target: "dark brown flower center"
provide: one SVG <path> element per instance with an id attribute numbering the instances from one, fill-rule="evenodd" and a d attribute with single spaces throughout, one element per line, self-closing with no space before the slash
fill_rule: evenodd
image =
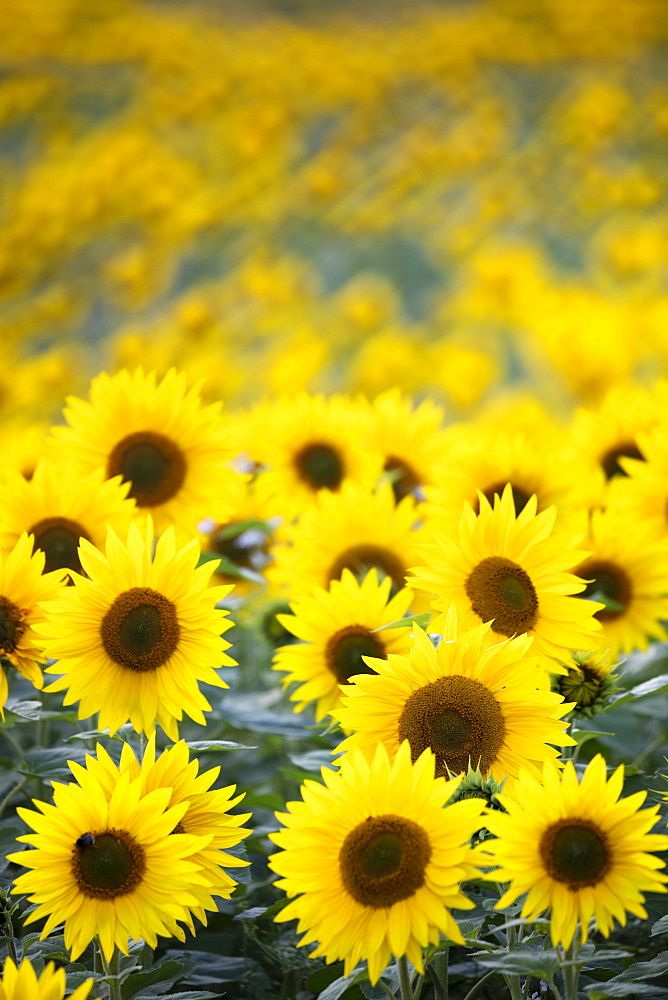
<path id="1" fill-rule="evenodd" d="M 210 536 L 209 546 L 211 551 L 225 558 L 237 566 L 244 569 L 252 569 L 258 571 L 264 567 L 268 560 L 268 547 L 269 541 L 267 533 L 258 528 L 244 529 L 243 522 L 239 522 L 239 532 L 235 533 L 235 522 L 229 522 Z"/>
<path id="2" fill-rule="evenodd" d="M 141 882 L 145 871 L 145 858 L 143 849 L 131 835 L 124 830 L 110 829 L 98 833 L 86 834 L 79 838 L 72 851 L 71 860 L 72 872 L 80 891 L 89 898 L 110 899 L 131 893 Z"/>
<path id="3" fill-rule="evenodd" d="M 533 494 L 511 483 L 512 494 L 516 517 L 520 514 Z M 491 506 L 494 507 L 494 500 L 495 496 L 501 497 L 507 484 L 508 483 L 500 481 L 481 491 Z M 476 498 L 474 505 L 475 512 L 479 515 L 480 509 L 479 500 Z"/>
<path id="4" fill-rule="evenodd" d="M 142 672 L 156 669 L 168 661 L 178 646 L 180 632 L 175 605 L 161 594 L 149 588 L 136 587 L 122 593 L 114 601 L 104 616 L 101 625 L 101 637 L 104 648 L 113 661 L 133 671 Z"/>
<path id="5" fill-rule="evenodd" d="M 185 480 L 187 468 L 184 454 L 177 444 L 162 434 L 150 431 L 143 431 L 129 435 L 118 442 L 110 454 L 107 465 L 107 478 L 121 475 L 123 482 L 131 482 L 129 494 L 140 507 L 155 507 L 171 499 L 179 492 Z"/>
<path id="6" fill-rule="evenodd" d="M 393 472 L 396 474 L 392 481 L 392 489 L 397 504 L 407 496 L 414 496 L 414 492 L 421 484 L 421 479 L 410 465 L 403 460 L 391 455 L 386 458 L 384 465 L 384 470 L 388 472 Z"/>
<path id="7" fill-rule="evenodd" d="M 294 458 L 294 464 L 300 478 L 311 488 L 315 490 L 324 488 L 334 491 L 338 490 L 344 477 L 344 465 L 341 457 L 334 447 L 328 444 L 315 442 L 306 446 L 297 453 Z"/>
<path id="8" fill-rule="evenodd" d="M 373 568 L 377 569 L 382 577 L 389 576 L 397 590 L 403 588 L 405 581 L 405 568 L 398 557 L 391 550 L 373 544 L 355 546 L 345 550 L 332 564 L 327 575 L 328 582 L 340 578 L 344 569 L 348 569 L 360 580 L 365 578 L 369 570 Z"/>
<path id="9" fill-rule="evenodd" d="M 362 657 L 367 656 L 386 659 L 387 655 L 383 644 L 379 638 L 363 626 L 353 624 L 338 631 L 329 639 L 325 652 L 325 657 L 328 667 L 336 677 L 339 683 L 347 683 L 349 678 L 357 674 L 375 674 L 375 670 L 364 662 Z"/>
<path id="10" fill-rule="evenodd" d="M 613 621 L 624 614 L 632 598 L 632 588 L 631 581 L 627 573 L 619 566 L 610 560 L 589 559 L 577 569 L 577 575 L 590 581 L 586 586 L 584 591 L 577 596 L 599 601 L 606 604 L 605 608 L 596 612 L 595 616 L 600 622 Z"/>
<path id="11" fill-rule="evenodd" d="M 424 884 L 426 867 L 431 857 L 431 846 L 425 830 L 414 821 L 392 814 L 368 818 L 354 828 L 345 839 L 339 855 L 341 876 L 346 891 L 361 905 L 377 908 L 386 908 L 401 900 L 409 898 Z"/>
<path id="12" fill-rule="evenodd" d="M 503 745 L 506 731 L 502 710 L 492 693 L 481 683 L 460 674 L 441 678 L 414 691 L 407 699 L 399 719 L 397 736 L 399 742 L 408 739 L 413 762 L 429 747 L 436 757 L 436 775 L 457 774 L 468 769 L 469 763 L 485 775 L 496 759 Z"/>
<path id="13" fill-rule="evenodd" d="M 81 526 L 76 522 L 64 517 L 54 517 L 41 520 L 28 529 L 28 533 L 34 536 L 33 552 L 39 549 L 45 553 L 45 573 L 56 570 L 69 569 L 80 574 L 84 573 L 79 558 L 78 549 L 81 537 L 90 541 L 89 536 Z"/>
<path id="14" fill-rule="evenodd" d="M 538 601 L 536 592 L 530 577 L 519 565 L 504 557 L 493 556 L 483 559 L 471 572 L 465 583 L 465 589 L 475 614 L 484 622 L 493 621 L 492 630 L 507 637 L 530 631 L 535 626 L 538 616 Z"/>
<path id="15" fill-rule="evenodd" d="M 0 595 L 0 654 L 10 655 L 15 651 L 19 642 L 27 627 L 24 617 L 25 613 L 6 597 Z"/>
<path id="16" fill-rule="evenodd" d="M 611 862 L 611 853 L 606 835 L 597 825 L 585 819 L 570 818 L 560 820 L 550 825 L 542 835 L 539 847 L 541 858 L 546 872 L 554 879 L 567 885 L 569 889 L 574 890 L 595 885 L 603 879 L 609 870 Z"/>
<path id="17" fill-rule="evenodd" d="M 623 457 L 644 461 L 645 457 L 640 450 L 635 442 L 631 440 L 619 444 L 611 448 L 602 455 L 600 459 L 600 463 L 607 479 L 619 476 L 627 476 L 628 474 L 618 460 Z"/>

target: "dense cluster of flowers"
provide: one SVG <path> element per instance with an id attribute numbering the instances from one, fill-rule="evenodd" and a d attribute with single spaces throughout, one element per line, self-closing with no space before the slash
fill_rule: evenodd
<path id="1" fill-rule="evenodd" d="M 272 952 L 254 930 L 240 932 L 266 963 L 307 952 L 327 978 L 288 995 L 338 997 L 362 983 L 406 1000 L 447 998 L 449 950 L 468 948 L 466 995 L 483 997 L 487 975 L 513 1000 L 531 1000 L 533 983 L 559 1000 L 593 997 L 629 996 L 635 987 L 627 924 L 646 929 L 638 979 L 667 972 L 650 940 L 668 934 L 660 762 L 665 742 L 668 624 L 668 295 L 665 278 L 668 91 L 652 48 L 668 43 L 661 0 L 586 1 L 575 18 L 568 0 L 399 5 L 365 17 L 353 0 L 336 11 L 262 9 L 260 18 L 225 5 L 171 3 L 7 0 L 0 8 L 5 73 L 0 81 L 0 160 L 13 166 L 2 186 L 0 241 L 0 442 L 0 736 L 11 749 L 0 814 L 13 802 L 0 903 L 8 954 L 0 980 L 0 1000 L 124 999 L 182 989 L 178 950 L 152 969 L 149 954 L 237 906 L 248 841 L 263 905 L 236 912 L 242 926 L 266 914 L 281 944 Z M 200 765 L 198 753 L 257 753 L 243 777 Z M 272 977 L 244 950 L 246 996 L 271 997 Z M 626 757 L 595 718 L 610 711 L 636 749 Z M 241 726 L 274 739 L 262 750 L 226 738 Z M 304 733 L 309 752 L 281 757 L 285 731 Z M 45 729 L 53 721 L 61 755 L 51 759 Z M 36 746 L 12 733 L 34 723 Z M 648 703 L 646 732 L 631 708 Z"/>

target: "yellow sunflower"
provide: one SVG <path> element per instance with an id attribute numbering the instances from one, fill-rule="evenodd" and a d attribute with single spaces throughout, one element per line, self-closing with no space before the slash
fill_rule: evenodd
<path id="1" fill-rule="evenodd" d="M 570 428 L 571 443 L 567 462 L 584 463 L 589 468 L 591 477 L 585 499 L 588 507 L 592 509 L 605 506 L 609 483 L 616 478 L 628 475 L 625 459 L 644 460 L 640 436 L 659 422 L 660 408 L 657 404 L 656 394 L 650 390 L 635 384 L 612 387 L 596 408 L 578 410 Z"/>
<path id="2" fill-rule="evenodd" d="M 13 666 L 39 690 L 44 686 L 39 662 L 45 659 L 43 653 L 43 641 L 33 628 L 45 619 L 39 603 L 56 597 L 63 582 L 62 572 L 43 573 L 45 557 L 42 551 L 33 552 L 32 538 L 25 534 L 20 535 L 14 547 L 6 556 L 0 555 L 0 714 L 4 718 L 3 706 L 8 697 L 8 683 L 3 667 Z"/>
<path id="3" fill-rule="evenodd" d="M 211 563 L 196 568 L 200 550 L 196 539 L 177 551 L 174 529 L 168 529 L 158 541 L 152 561 L 153 533 L 150 517 L 143 532 L 133 523 L 125 546 L 110 529 L 104 554 L 82 539 L 79 555 L 87 577 L 75 576 L 73 587 L 64 590 L 59 600 L 45 603 L 46 621 L 37 627 L 48 656 L 57 660 L 46 672 L 62 675 L 48 687 L 48 691 L 66 691 L 65 705 L 79 702 L 79 718 L 88 718 L 99 711 L 99 728 L 108 728 L 112 734 L 129 719 L 136 730 L 151 734 L 158 722 L 171 739 L 178 739 L 177 722 L 185 713 L 202 725 L 206 724 L 202 711 L 211 707 L 197 687 L 200 681 L 220 687 L 227 687 L 214 668 L 234 662 L 223 651 L 230 646 L 220 635 L 232 625 L 215 606 L 232 588 L 208 586 L 213 567 Z"/>
<path id="4" fill-rule="evenodd" d="M 570 596 L 584 589 L 585 584 L 567 570 L 581 562 L 585 553 L 575 548 L 578 539 L 568 532 L 552 533 L 556 512 L 554 508 L 536 514 L 536 496 L 529 499 L 517 517 L 511 487 L 507 484 L 501 498 L 495 496 L 494 507 L 479 493 L 480 512 L 477 516 L 469 505 L 465 506 L 457 537 L 435 534 L 431 545 L 421 547 L 425 565 L 414 568 L 410 585 L 433 595 L 432 606 L 442 613 L 430 627 L 438 631 L 451 602 L 455 603 L 460 622 L 466 630 L 487 621 L 492 623 L 488 643 L 523 633 L 533 636 L 532 651 L 550 671 L 564 673 L 557 661 L 574 649 L 590 649 L 594 644 L 594 633 L 601 627 L 593 616 L 599 605 Z"/>
<path id="5" fill-rule="evenodd" d="M 2 976 L 0 980 L 0 1000 L 64 1000 L 66 987 L 66 974 L 64 968 L 56 969 L 53 962 L 49 962 L 38 977 L 29 959 L 24 958 L 18 968 L 10 957 L 4 961 Z M 86 1000 L 93 985 L 92 976 L 68 995 L 68 1000 Z"/>
<path id="6" fill-rule="evenodd" d="M 665 641 L 668 635 L 661 621 L 668 619 L 668 537 L 657 538 L 652 524 L 637 523 L 634 519 L 612 509 L 606 512 L 596 511 L 591 515 L 590 534 L 585 543 L 591 554 L 573 570 L 587 583 L 581 597 L 603 602 L 595 613 L 601 628 L 594 644 L 587 644 L 578 648 L 608 649 L 611 657 L 637 649 L 646 649 L 650 638 Z"/>
<path id="7" fill-rule="evenodd" d="M 316 587 L 312 596 L 304 596 L 291 605 L 292 614 L 277 614 L 277 620 L 287 631 L 304 641 L 280 647 L 276 652 L 273 668 L 288 673 L 283 681 L 284 687 L 296 682 L 301 685 L 291 693 L 290 699 L 298 703 L 295 711 L 300 711 L 312 701 L 317 701 L 316 718 L 318 722 L 340 702 L 339 685 L 346 684 L 351 676 L 372 671 L 363 657 L 371 656 L 385 660 L 389 654 L 402 652 L 408 648 L 410 628 L 399 628 L 386 630 L 381 627 L 405 616 L 411 599 L 411 592 L 403 588 L 390 600 L 389 595 L 392 581 L 387 576 L 379 582 L 376 570 L 370 569 L 360 584 L 348 569 L 344 569 L 340 580 L 332 580 L 328 591 Z"/>
<path id="8" fill-rule="evenodd" d="M 619 461 L 626 475 L 617 479 L 614 483 L 611 492 L 612 505 L 627 515 L 629 520 L 636 524 L 651 525 L 657 537 L 668 537 L 668 429 L 663 425 L 648 433 L 638 433 L 637 438 L 639 448 L 641 448 L 644 459 L 623 458 Z"/>
<path id="9" fill-rule="evenodd" d="M 250 594 L 264 582 L 263 572 L 272 559 L 271 551 L 274 543 L 274 533 L 278 520 L 270 517 L 268 512 L 258 498 L 254 486 L 245 476 L 236 474 L 231 481 L 227 497 L 230 509 L 227 518 L 222 523 L 211 518 L 204 519 L 198 526 L 199 535 L 202 551 L 211 557 L 218 556 L 223 562 L 214 562 L 215 570 L 213 579 L 219 583 L 235 585 L 235 596 Z M 242 576 L 225 570 L 236 569 Z"/>
<path id="10" fill-rule="evenodd" d="M 3 469 L 1 474 L 3 478 L 8 470 L 14 470 L 28 480 L 32 479 L 38 461 L 46 456 L 47 442 L 49 425 L 45 423 L 33 423 L 17 422 L 4 424 L 1 431 L 0 444 L 3 456 Z"/>
<path id="11" fill-rule="evenodd" d="M 339 745 L 338 751 L 360 749 L 368 756 L 381 742 L 392 759 L 405 739 L 409 743 L 413 761 L 429 747 L 436 757 L 436 774 L 463 774 L 471 767 L 500 783 L 506 778 L 515 779 L 523 766 L 538 775 L 541 761 L 558 759 L 559 753 L 552 744 L 569 747 L 575 743 L 566 733 L 564 716 L 572 707 L 543 684 L 544 672 L 528 654 L 532 640 L 525 635 L 484 648 L 488 624 L 459 635 L 453 606 L 443 640 L 436 649 L 427 634 L 416 626 L 413 646 L 406 655 L 390 654 L 385 660 L 366 658 L 367 675 L 354 677 L 354 684 L 341 689 L 341 706 L 331 713 L 352 734 Z"/>
<path id="12" fill-rule="evenodd" d="M 382 454 L 363 445 L 364 417 L 360 405 L 342 397 L 313 397 L 304 393 L 292 399 L 283 399 L 271 404 L 262 404 L 255 418 L 247 425 L 255 431 L 246 445 L 250 456 L 265 468 L 257 480 L 257 491 L 264 507 L 273 514 L 292 518 L 311 507 L 319 491 L 338 492 L 346 481 L 353 481 L 371 489 L 382 469 Z"/>
<path id="13" fill-rule="evenodd" d="M 643 790 L 619 801 L 623 786 L 623 765 L 606 781 L 606 763 L 600 753 L 588 764 L 580 782 L 572 762 L 568 761 L 562 773 L 552 762 L 545 762 L 541 781 L 529 774 L 523 775 L 513 795 L 497 795 L 507 812 L 487 812 L 484 825 L 499 839 L 487 840 L 481 845 L 489 863 L 502 866 L 484 876 L 495 882 L 507 882 L 511 884 L 496 906 L 503 909 L 527 892 L 521 915 L 532 921 L 550 907 L 551 911 L 550 929 L 553 943 L 570 946 L 579 920 L 583 941 L 587 939 L 591 917 L 600 933 L 609 936 L 615 919 L 624 926 L 627 911 L 646 920 L 643 891 L 663 892 L 668 877 L 658 871 L 665 863 L 649 852 L 667 850 L 668 836 L 649 834 L 657 819 L 658 806 L 640 810 L 647 793 Z"/>
<path id="14" fill-rule="evenodd" d="M 383 469 L 392 476 L 392 488 L 397 502 L 409 494 L 419 501 L 422 487 L 433 481 L 436 468 L 447 452 L 448 440 L 446 432 L 442 428 L 444 415 L 443 408 L 426 399 L 415 408 L 411 399 L 395 388 L 381 394 L 366 407 L 364 439 L 371 450 L 382 453 L 384 462 Z"/>
<path id="15" fill-rule="evenodd" d="M 53 783 L 54 804 L 33 800 L 39 812 L 21 808 L 17 811 L 34 832 L 17 838 L 35 849 L 7 855 L 8 859 L 31 870 L 17 877 L 11 892 L 25 894 L 36 907 L 26 918 L 26 924 L 47 917 L 41 936 L 42 940 L 64 921 L 64 940 L 74 962 L 97 934 L 106 960 L 110 959 L 116 946 L 127 955 L 129 939 L 144 940 L 155 949 L 158 935 L 172 935 L 174 927 L 182 940 L 185 936 L 175 921 L 188 920 L 188 908 L 199 905 L 193 886 L 208 887 L 208 877 L 192 856 L 206 845 L 208 838 L 174 832 L 188 808 L 187 802 L 169 807 L 172 789 L 162 787 L 143 795 L 142 781 L 125 774 L 120 777 L 109 799 L 95 782 L 89 781 L 85 785 Z"/>
<path id="16" fill-rule="evenodd" d="M 286 525 L 279 533 L 280 542 L 274 550 L 275 563 L 268 568 L 267 576 L 275 586 L 290 587 L 295 595 L 311 592 L 314 586 L 327 588 L 332 580 L 339 579 L 346 568 L 359 577 L 364 577 L 370 568 L 376 568 L 382 576 L 389 576 L 395 589 L 404 587 L 406 570 L 418 560 L 418 542 L 423 538 L 416 525 L 417 514 L 414 500 L 409 495 L 396 505 L 390 483 L 380 483 L 373 492 L 351 482 L 343 485 L 338 493 L 321 491 L 312 509 L 304 513 L 296 525 Z"/>
<path id="17" fill-rule="evenodd" d="M 140 367 L 132 374 L 124 370 L 112 378 L 103 372 L 92 381 L 89 402 L 71 396 L 63 413 L 69 426 L 53 428 L 53 434 L 63 453 L 78 463 L 84 471 L 103 470 L 105 478 L 119 477 L 130 483 L 129 492 L 140 510 L 152 514 L 158 533 L 173 524 L 191 535 L 201 518 L 224 516 L 227 485 L 232 474 L 226 463 L 232 453 L 218 405 L 201 406 L 199 385 L 187 390 L 185 376 L 171 369 L 159 383 L 154 372 L 145 374 Z"/>
<path id="18" fill-rule="evenodd" d="M 5 552 L 12 547 L 21 533 L 26 532 L 33 536 L 35 549 L 45 553 L 45 572 L 64 569 L 81 574 L 78 550 L 79 542 L 84 539 L 99 548 L 103 547 L 108 525 L 120 533 L 126 533 L 136 511 L 135 502 L 127 497 L 128 487 L 117 478 L 105 481 L 99 469 L 82 477 L 80 470 L 70 464 L 50 464 L 39 460 L 30 481 L 15 472 L 7 476 L 3 486 L 3 502 L 0 514 L 0 543 Z"/>
<path id="19" fill-rule="evenodd" d="M 96 757 L 87 754 L 85 768 L 72 761 L 69 766 L 77 782 L 85 788 L 91 781 L 99 786 L 109 801 L 122 773 L 141 780 L 142 794 L 167 787 L 171 792 L 169 808 L 186 803 L 188 808 L 176 827 L 176 832 L 190 834 L 203 838 L 202 847 L 191 856 L 191 860 L 199 865 L 207 877 L 207 887 L 193 886 L 193 893 L 198 899 L 198 906 L 188 908 L 203 924 L 207 923 L 206 910 L 215 912 L 218 908 L 211 896 L 228 899 L 237 884 L 222 867 L 244 867 L 251 863 L 235 857 L 224 850 L 240 843 L 251 831 L 241 827 L 251 814 L 231 815 L 228 811 L 240 802 L 244 794 L 234 797 L 235 785 L 214 789 L 210 788 L 220 775 L 220 766 L 199 774 L 199 761 L 189 759 L 188 745 L 182 740 L 169 747 L 156 759 L 155 737 L 150 737 L 140 764 L 129 743 L 124 743 L 118 767 L 101 745 L 96 746 Z M 189 912 L 184 919 L 194 934 L 192 919 Z"/>
<path id="20" fill-rule="evenodd" d="M 425 490 L 427 501 L 421 509 L 428 530 L 456 534 L 464 504 L 469 503 L 477 513 L 479 509 L 478 492 L 482 493 L 491 505 L 496 495 L 501 496 L 506 485 L 510 483 L 516 515 L 522 511 L 531 497 L 535 495 L 538 513 L 555 504 L 560 514 L 576 504 L 575 487 L 580 485 L 581 476 L 574 464 L 560 461 L 555 431 L 549 435 L 548 442 L 552 457 L 550 462 L 544 462 L 544 451 L 525 433 L 487 425 L 463 425 L 451 431 L 447 461 L 441 463 L 430 487 Z"/>
<path id="21" fill-rule="evenodd" d="M 381 744 L 370 762 L 358 751 L 346 757 L 339 772 L 322 768 L 323 784 L 307 780 L 302 787 L 302 802 L 287 803 L 288 812 L 276 815 L 286 828 L 268 836 L 283 850 L 269 857 L 270 867 L 282 877 L 275 883 L 291 897 L 296 896 L 274 919 L 280 921 L 299 920 L 300 945 L 319 942 L 311 957 L 324 956 L 328 963 L 342 958 L 347 976 L 361 959 L 367 959 L 370 981 L 375 984 L 392 956 L 407 956 L 418 970 L 423 971 L 422 948 L 439 942 L 439 932 L 461 945 L 464 939 L 448 908 L 470 908 L 473 904 L 459 891 L 459 883 L 474 874 L 469 838 L 481 825 L 482 800 L 473 798 L 447 806 L 461 779 L 434 778 L 434 757 L 428 750 L 413 764 L 406 743 L 391 762 Z"/>

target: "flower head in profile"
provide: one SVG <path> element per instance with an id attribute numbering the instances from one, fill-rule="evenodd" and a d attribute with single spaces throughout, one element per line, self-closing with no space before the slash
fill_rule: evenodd
<path id="1" fill-rule="evenodd" d="M 481 826 L 482 799 L 471 799 L 446 806 L 460 781 L 434 777 L 434 757 L 428 750 L 413 763 L 406 743 L 391 762 L 382 744 L 369 762 L 359 751 L 349 754 L 338 771 L 322 769 L 323 784 L 307 780 L 302 787 L 302 801 L 288 803 L 286 813 L 276 815 L 286 828 L 269 836 L 282 850 L 269 858 L 270 867 L 282 877 L 275 883 L 294 899 L 274 918 L 278 921 L 297 920 L 302 945 L 319 942 L 311 957 L 324 956 L 328 963 L 340 959 L 345 961 L 345 976 L 363 959 L 367 959 L 371 983 L 375 983 L 392 956 L 407 956 L 419 971 L 423 970 L 422 948 L 438 942 L 440 933 L 460 944 L 464 941 L 449 908 L 470 908 L 473 904 L 460 892 L 459 883 L 474 874 L 469 838 Z"/>
<path id="2" fill-rule="evenodd" d="M 6 556 L 0 556 L 0 715 L 8 695 L 8 684 L 5 669 L 10 666 L 14 667 L 39 690 L 44 686 L 40 662 L 44 660 L 42 639 L 34 629 L 45 619 L 40 603 L 56 597 L 63 583 L 63 574 L 59 572 L 44 573 L 45 554 L 39 550 L 33 552 L 33 538 L 23 533 Z"/>
<path id="3" fill-rule="evenodd" d="M 83 540 L 78 554 L 86 576 L 75 576 L 74 586 L 64 589 L 58 600 L 45 602 L 46 619 L 38 628 L 48 655 L 58 661 L 46 670 L 61 676 L 47 688 L 51 691 L 66 691 L 65 704 L 79 703 L 79 718 L 87 718 L 99 711 L 99 726 L 114 732 L 129 719 L 137 731 L 152 733 L 157 722 L 173 740 L 178 738 L 177 724 L 184 712 L 200 724 L 205 724 L 203 712 L 211 707 L 199 689 L 199 682 L 226 687 L 215 668 L 233 662 L 223 651 L 230 646 L 220 635 L 232 625 L 216 605 L 232 588 L 208 586 L 214 566 L 210 563 L 197 567 L 200 548 L 196 539 L 177 550 L 174 529 L 168 529 L 158 541 L 153 558 L 153 526 L 148 518 L 143 532 L 136 524 L 130 526 L 126 545 L 109 529 L 105 554 Z"/>
<path id="4" fill-rule="evenodd" d="M 38 977 L 29 959 L 24 958 L 18 967 L 11 958 L 7 958 L 4 963 L 0 984 L 0 1000 L 64 1000 L 66 988 L 66 976 L 64 967 L 56 969 L 53 962 L 49 962 Z M 68 1000 L 86 1000 L 89 996 L 93 983 L 92 976 L 84 982 L 68 995 Z"/>
<path id="5" fill-rule="evenodd" d="M 580 781 L 572 762 L 567 762 L 562 773 L 551 761 L 544 764 L 542 780 L 524 773 L 510 796 L 502 793 L 498 796 L 507 813 L 493 812 L 486 815 L 485 824 L 497 839 L 485 841 L 481 849 L 488 854 L 486 863 L 502 866 L 485 876 L 493 881 L 511 883 L 496 907 L 504 908 L 526 893 L 521 915 L 532 921 L 549 908 L 552 943 L 570 946 L 579 920 L 583 941 L 587 939 L 590 920 L 594 918 L 596 928 L 607 938 L 616 919 L 624 926 L 627 911 L 646 920 L 643 892 L 664 892 L 668 877 L 659 871 L 665 863 L 652 852 L 668 849 L 668 836 L 649 833 L 657 820 L 658 806 L 640 809 L 647 792 L 641 791 L 620 800 L 623 784 L 623 765 L 606 780 L 606 764 L 600 753 L 589 763 Z"/>

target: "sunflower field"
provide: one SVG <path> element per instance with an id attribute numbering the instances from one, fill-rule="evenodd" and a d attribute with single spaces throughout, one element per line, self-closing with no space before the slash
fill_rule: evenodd
<path id="1" fill-rule="evenodd" d="M 98 0 L 1 0 L 0 22 L 0 1000 L 657 1000 L 668 995 L 668 6 L 666 0 Z"/>

